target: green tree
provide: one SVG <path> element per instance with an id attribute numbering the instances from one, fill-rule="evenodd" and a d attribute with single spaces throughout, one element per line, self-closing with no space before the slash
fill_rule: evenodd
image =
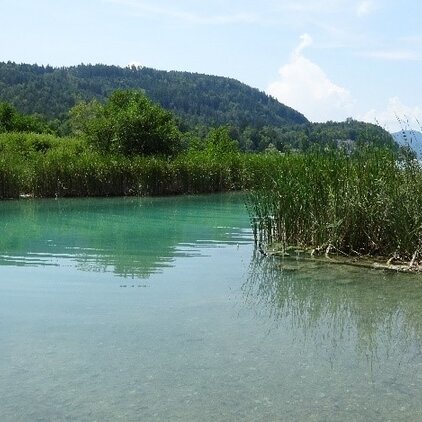
<path id="1" fill-rule="evenodd" d="M 100 117 L 102 108 L 101 104 L 96 100 L 94 99 L 88 102 L 80 102 L 70 109 L 69 114 L 69 123 L 71 130 L 74 135 L 79 136 L 86 134 L 90 132 L 90 125 L 92 125 L 94 120 Z"/>
<path id="2" fill-rule="evenodd" d="M 42 117 L 35 115 L 25 115 L 17 112 L 16 108 L 12 105 L 3 101 L 0 105 L 0 132 L 23 132 L 46 133 L 53 133 L 47 122 Z"/>
<path id="3" fill-rule="evenodd" d="M 113 93 L 107 102 L 103 105 L 96 102 L 86 103 L 75 106 L 71 111 L 74 130 L 85 133 L 89 141 L 97 148 L 103 151 L 121 153 L 126 155 L 135 154 L 149 155 L 154 154 L 170 155 L 179 152 L 181 145 L 181 134 L 177 127 L 176 122 L 172 114 L 147 98 L 143 92 L 127 90 L 118 90 Z"/>
<path id="4" fill-rule="evenodd" d="M 16 109 L 12 106 L 6 102 L 2 102 L 1 104 L 0 102 L 0 132 L 7 132 L 12 131 L 14 127 L 14 123 L 16 116 Z"/>
<path id="5" fill-rule="evenodd" d="M 205 141 L 205 150 L 209 153 L 216 155 L 228 153 L 233 153 L 239 151 L 238 143 L 230 137 L 230 128 L 226 126 L 211 129 Z"/>

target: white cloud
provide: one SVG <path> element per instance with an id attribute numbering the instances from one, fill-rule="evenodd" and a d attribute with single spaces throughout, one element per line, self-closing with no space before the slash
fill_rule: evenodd
<path id="1" fill-rule="evenodd" d="M 376 6 L 373 0 L 363 0 L 358 3 L 357 7 L 356 12 L 359 17 L 363 17 L 368 15 L 375 11 L 376 7 Z"/>
<path id="2" fill-rule="evenodd" d="M 380 110 L 373 109 L 361 116 L 359 116 L 359 120 L 361 120 L 372 123 L 378 123 L 387 130 L 391 132 L 396 132 L 402 129 L 406 129 L 421 130 L 420 124 L 422 124 L 422 108 L 418 106 L 410 106 L 406 105 L 397 97 L 393 97 L 388 99 L 387 103 L 384 109 Z"/>
<path id="3" fill-rule="evenodd" d="M 312 45 L 313 41 L 312 37 L 309 34 L 305 33 L 300 36 L 300 42 L 296 49 L 294 51 L 294 55 L 296 56 L 300 56 L 303 50 Z"/>
<path id="4" fill-rule="evenodd" d="M 279 69 L 279 78 L 268 86 L 267 92 L 276 98 L 281 102 L 296 109 L 301 112 L 312 121 L 343 120 L 351 114 L 352 107 L 354 102 L 349 91 L 331 81 L 323 69 L 304 56 L 302 53 L 304 49 L 312 44 L 312 38 L 307 34 L 303 34 L 300 39 L 300 43 L 293 52 L 290 61 Z"/>

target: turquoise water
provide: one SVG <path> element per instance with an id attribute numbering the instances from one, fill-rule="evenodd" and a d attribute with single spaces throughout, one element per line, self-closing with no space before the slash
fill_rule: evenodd
<path id="1" fill-rule="evenodd" d="M 219 195 L 194 197 L 0 202 L 0 421 L 88 420 L 111 421 L 211 420 L 216 421 L 415 421 L 422 420 L 422 278 L 304 261 L 264 258 L 255 252 L 241 195 Z"/>

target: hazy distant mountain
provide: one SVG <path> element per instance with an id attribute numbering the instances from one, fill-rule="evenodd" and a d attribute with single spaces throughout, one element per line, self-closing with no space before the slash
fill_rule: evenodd
<path id="1" fill-rule="evenodd" d="M 16 106 L 19 111 L 28 114 L 39 113 L 50 119 L 62 116 L 79 101 L 95 98 L 104 101 L 115 89 L 142 89 L 151 98 L 165 108 L 174 112 L 189 128 L 199 124 L 206 126 L 229 124 L 240 128 L 248 126 L 258 128 L 265 126 L 278 126 L 304 124 L 309 122 L 302 114 L 260 91 L 233 79 L 194 73 L 173 71 L 163 71 L 142 67 L 122 67 L 102 65 L 85 65 L 57 68 L 8 62 L 0 64 L 0 101 L 6 101 Z"/>
<path id="2" fill-rule="evenodd" d="M 422 133 L 417 131 L 406 131 L 402 131 L 391 134 L 395 140 L 399 145 L 404 146 L 408 146 L 417 153 L 417 158 L 422 159 Z"/>

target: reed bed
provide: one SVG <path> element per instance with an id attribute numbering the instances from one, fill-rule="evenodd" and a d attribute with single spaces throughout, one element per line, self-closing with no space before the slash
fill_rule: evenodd
<path id="1" fill-rule="evenodd" d="M 414 265 L 422 253 L 422 171 L 420 162 L 409 159 L 399 160 L 392 151 L 367 147 L 349 155 L 341 151 L 317 152 L 284 156 L 256 188 L 250 191 L 247 203 L 255 231 L 257 242 L 278 243 L 283 251 L 293 248 L 309 249 L 315 252 L 334 252 L 350 256 L 362 256 L 393 257 L 397 260 L 408 260 Z"/>
<path id="2" fill-rule="evenodd" d="M 19 133 L 0 134 L 0 199 L 19 198 L 19 196 L 48 197 L 69 197 L 188 194 L 220 192 L 249 188 L 255 184 L 255 180 L 261 180 L 267 160 L 264 156 L 242 154 L 238 152 L 212 154 L 207 151 L 188 151 L 171 158 L 156 156 L 145 157 L 139 156 L 126 156 L 95 151 L 79 138 L 58 138 L 50 135 Z"/>

